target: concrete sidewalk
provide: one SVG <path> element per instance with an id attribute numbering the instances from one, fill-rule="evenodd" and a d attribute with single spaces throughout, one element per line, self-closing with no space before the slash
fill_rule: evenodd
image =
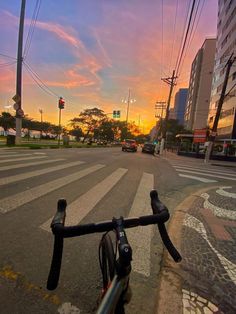
<path id="1" fill-rule="evenodd" d="M 236 188 L 215 186 L 203 189 L 193 194 L 177 207 L 169 225 L 169 233 L 173 242 L 180 252 L 183 258 L 180 264 L 175 264 L 165 250 L 162 268 L 160 274 L 160 282 L 157 311 L 158 314 L 171 313 L 175 314 L 190 313 L 219 313 L 236 314 L 236 308 L 236 209 Z"/>

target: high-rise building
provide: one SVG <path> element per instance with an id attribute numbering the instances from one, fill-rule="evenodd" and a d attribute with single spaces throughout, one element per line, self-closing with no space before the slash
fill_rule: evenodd
<path id="1" fill-rule="evenodd" d="M 179 123 L 183 125 L 184 123 L 184 116 L 186 107 L 188 91 L 188 88 L 182 88 L 178 90 L 179 91 L 175 94 L 174 109 L 174 113 L 175 119 L 177 119 Z"/>
<path id="2" fill-rule="evenodd" d="M 214 61 L 216 45 L 216 38 L 206 39 L 203 44 L 197 53 L 194 60 L 192 64 L 190 77 L 189 86 L 186 109 L 184 118 L 185 122 L 185 127 L 190 130 L 206 128 L 210 102 L 212 79 L 213 75 Z"/>
<path id="3" fill-rule="evenodd" d="M 210 128 L 211 126 L 212 128 L 223 84 L 226 69 L 225 65 L 232 54 L 234 54 L 233 57 L 236 57 L 236 0 L 218 0 L 218 13 L 217 36 L 215 63 L 214 73 L 212 86 L 211 101 L 208 120 Z M 228 139 L 236 138 L 236 119 L 235 115 L 236 101 L 236 60 L 230 70 L 230 72 L 226 91 L 226 95 L 230 91 L 229 95 L 226 96 L 223 104 L 217 130 L 217 138 Z"/>

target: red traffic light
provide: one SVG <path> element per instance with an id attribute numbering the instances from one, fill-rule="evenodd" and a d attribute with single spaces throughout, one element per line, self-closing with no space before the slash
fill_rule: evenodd
<path id="1" fill-rule="evenodd" d="M 59 109 L 64 109 L 65 101 L 61 96 L 59 99 L 58 105 Z"/>

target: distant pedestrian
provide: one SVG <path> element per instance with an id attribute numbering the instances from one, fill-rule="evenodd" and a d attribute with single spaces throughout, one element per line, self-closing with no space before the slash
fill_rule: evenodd
<path id="1" fill-rule="evenodd" d="M 158 142 L 155 146 L 155 153 L 158 154 L 160 153 L 160 143 Z"/>

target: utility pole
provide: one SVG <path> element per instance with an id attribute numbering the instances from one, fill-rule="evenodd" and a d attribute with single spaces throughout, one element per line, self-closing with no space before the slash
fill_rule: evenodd
<path id="1" fill-rule="evenodd" d="M 23 57 L 22 59 L 23 41 L 24 22 L 25 10 L 26 0 L 22 0 L 21 5 L 21 10 L 19 27 L 18 42 L 17 64 L 16 85 L 16 94 L 13 98 L 14 101 L 15 99 L 16 105 L 15 103 L 16 117 L 16 144 L 20 144 L 21 142 L 21 135 L 22 121 L 22 117 L 24 113 L 22 109 L 22 65 Z"/>
<path id="2" fill-rule="evenodd" d="M 161 115 L 157 114 L 159 115 L 155 114 L 156 119 L 157 118 L 160 118 L 160 126 L 159 128 L 161 137 L 162 137 L 162 133 L 163 121 L 163 112 L 165 108 L 166 110 L 166 102 L 162 101 L 157 101 L 155 105 L 155 109 L 157 110 L 161 109 Z"/>
<path id="3" fill-rule="evenodd" d="M 162 80 L 169 85 L 170 85 L 170 89 L 168 98 L 166 110 L 166 114 L 164 124 L 162 130 L 162 136 L 160 150 L 160 154 L 162 154 L 165 146 L 166 137 L 167 129 L 167 124 L 169 115 L 169 111 L 171 99 L 172 94 L 173 90 L 173 88 L 176 84 L 175 81 L 177 78 L 177 76 L 175 76 L 175 70 L 173 70 L 172 77 L 165 78 L 161 78 L 161 80 Z"/>
<path id="4" fill-rule="evenodd" d="M 208 163 L 210 159 L 213 148 L 214 143 L 217 133 L 217 129 L 218 123 L 220 116 L 223 103 L 225 98 L 225 94 L 227 86 L 229 76 L 231 67 L 236 59 L 236 57 L 233 57 L 233 53 L 232 53 L 225 66 L 226 68 L 225 76 L 219 101 L 217 108 L 217 110 L 213 125 L 210 136 L 209 135 L 209 140 L 206 153 L 205 156 L 205 163 Z"/>
<path id="5" fill-rule="evenodd" d="M 39 109 L 39 112 L 41 116 L 41 126 L 40 139 L 42 139 L 42 130 L 43 116 L 43 110 L 41 109 Z"/>

